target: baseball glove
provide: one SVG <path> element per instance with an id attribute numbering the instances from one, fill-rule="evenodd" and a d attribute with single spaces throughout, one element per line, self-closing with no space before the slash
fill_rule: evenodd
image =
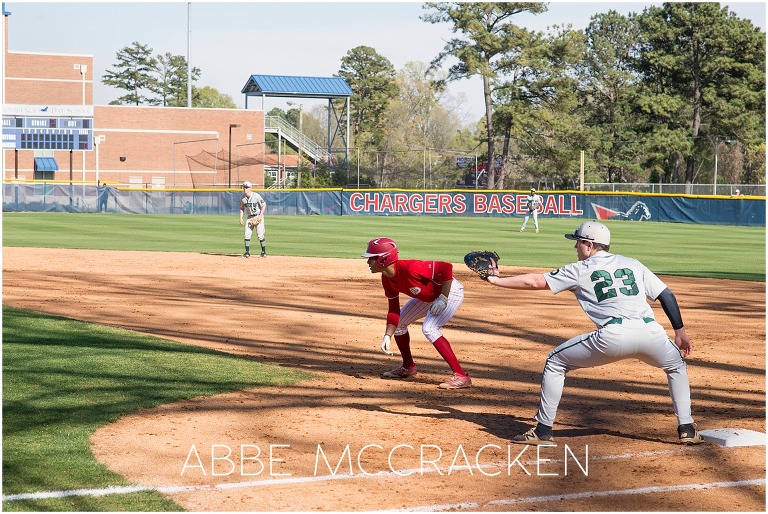
<path id="1" fill-rule="evenodd" d="M 464 260 L 465 264 L 482 279 L 485 280 L 490 276 L 494 274 L 494 269 L 500 258 L 495 251 L 474 251 L 465 255 Z"/>
<path id="2" fill-rule="evenodd" d="M 258 224 L 260 223 L 263 218 L 263 214 L 260 214 L 255 217 L 249 219 L 248 222 L 249 226 L 251 229 L 255 229 Z"/>

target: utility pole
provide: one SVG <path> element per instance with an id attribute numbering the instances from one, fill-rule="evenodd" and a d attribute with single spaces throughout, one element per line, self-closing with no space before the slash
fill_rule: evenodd
<path id="1" fill-rule="evenodd" d="M 188 19 L 187 28 L 187 106 L 189 109 L 192 105 L 192 69 L 190 51 L 191 25 L 191 2 L 188 2 L 188 11 L 187 15 Z"/>
<path id="2" fill-rule="evenodd" d="M 299 109 L 298 138 L 297 145 L 298 151 L 297 174 L 297 189 L 301 187 L 302 159 L 302 153 L 303 133 L 302 129 L 303 119 L 303 104 L 298 104 Z M 286 104 L 290 106 L 298 105 L 296 103 L 291 101 L 287 101 Z"/>
<path id="3" fill-rule="evenodd" d="M 713 189 L 713 195 L 717 195 L 718 162 L 719 145 L 721 142 L 729 145 L 735 143 L 736 141 L 732 139 L 728 139 L 723 136 L 715 136 L 714 147 L 715 152 L 714 159 L 714 166 Z"/>
<path id="4" fill-rule="evenodd" d="M 231 188 L 231 180 L 232 158 L 232 129 L 241 126 L 238 124 L 229 124 L 229 148 L 228 163 L 229 167 L 228 174 L 228 188 Z"/>

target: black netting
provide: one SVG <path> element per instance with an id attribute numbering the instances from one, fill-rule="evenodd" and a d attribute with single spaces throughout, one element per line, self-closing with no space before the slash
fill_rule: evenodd
<path id="1" fill-rule="evenodd" d="M 250 155 L 231 155 L 223 150 L 218 153 L 202 151 L 194 155 L 185 155 L 194 188 L 220 187 L 229 183 L 230 177 L 230 163 L 231 167 L 232 181 L 239 182 L 244 176 L 252 176 L 255 171 L 252 166 L 269 165 L 276 160 L 277 156 L 273 153 Z"/>

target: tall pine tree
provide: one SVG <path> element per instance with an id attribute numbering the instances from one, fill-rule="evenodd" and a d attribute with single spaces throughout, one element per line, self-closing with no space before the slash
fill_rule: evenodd
<path id="1" fill-rule="evenodd" d="M 146 96 L 146 92 L 151 92 L 157 88 L 157 80 L 154 75 L 158 61 L 152 55 L 152 47 L 134 41 L 131 46 L 127 46 L 118 51 L 116 55 L 117 60 L 114 66 L 115 70 L 106 70 L 101 81 L 106 85 L 114 86 L 119 89 L 127 91 L 125 94 L 112 103 L 140 105 L 144 103 L 157 104 L 157 99 Z"/>

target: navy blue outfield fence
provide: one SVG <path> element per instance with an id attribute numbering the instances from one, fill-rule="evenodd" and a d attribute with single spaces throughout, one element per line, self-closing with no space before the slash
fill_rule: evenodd
<path id="1" fill-rule="evenodd" d="M 266 190 L 260 192 L 268 204 L 268 213 L 283 215 L 384 216 L 448 216 L 515 217 L 523 216 L 527 209 L 527 192 L 459 190 L 434 191 L 412 190 L 305 189 L 301 190 Z M 240 190 L 162 189 L 155 190 L 49 182 L 5 182 L 3 186 L 3 211 L 8 212 L 107 212 L 127 214 L 238 214 Z M 765 226 L 765 196 L 701 196 L 640 193 L 625 193 L 562 191 L 539 191 L 544 200 L 538 215 L 545 218 L 621 219 L 625 220 L 756 226 Z"/>

